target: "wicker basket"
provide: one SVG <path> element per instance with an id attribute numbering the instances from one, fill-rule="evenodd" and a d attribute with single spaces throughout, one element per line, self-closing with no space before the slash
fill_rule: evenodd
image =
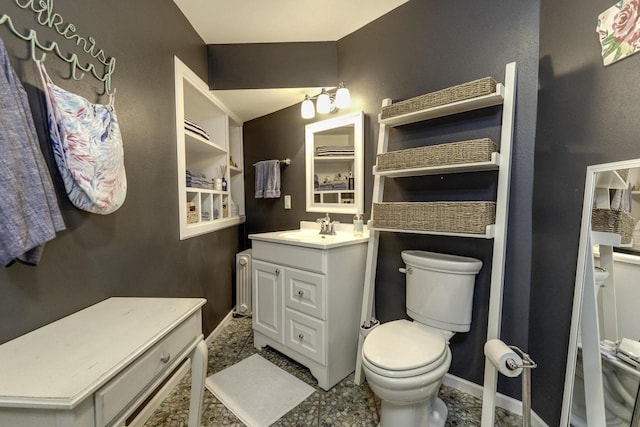
<path id="1" fill-rule="evenodd" d="M 627 244 L 631 243 L 635 223 L 635 219 L 629 214 L 623 211 L 617 210 L 594 208 L 592 211 L 592 230 L 597 231 L 615 233 L 621 235 L 621 244 Z"/>
<path id="2" fill-rule="evenodd" d="M 628 177 L 629 169 L 623 169 L 619 170 L 615 170 L 623 181 L 627 181 Z"/>
<path id="3" fill-rule="evenodd" d="M 495 202 L 412 202 L 374 203 L 372 219 L 374 228 L 382 228 L 454 233 L 475 234 L 485 234 L 487 226 L 495 223 Z"/>
<path id="4" fill-rule="evenodd" d="M 426 109 L 490 94 L 496 92 L 496 81 L 490 77 L 486 77 L 477 80 L 426 94 L 403 101 L 398 102 L 382 108 L 381 118 L 384 119 L 412 112 Z"/>
<path id="5" fill-rule="evenodd" d="M 490 161 L 492 153 L 497 151 L 497 146 L 490 138 L 479 139 L 441 144 L 389 152 L 377 155 L 377 160 L 376 171 L 382 171 L 426 167 L 432 167 L 456 164 L 483 162 Z"/>
<path id="6" fill-rule="evenodd" d="M 196 204 L 189 202 L 191 203 L 187 203 L 187 224 L 191 224 L 199 222 L 198 221 L 199 214 L 198 210 L 198 206 Z"/>

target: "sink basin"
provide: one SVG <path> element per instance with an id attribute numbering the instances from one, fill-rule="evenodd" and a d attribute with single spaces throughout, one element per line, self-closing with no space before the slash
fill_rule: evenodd
<path id="1" fill-rule="evenodd" d="M 319 242 L 326 241 L 331 241 L 348 238 L 349 236 L 339 233 L 335 235 L 320 235 L 316 230 L 316 232 L 304 230 L 293 230 L 280 233 L 279 236 L 284 239 L 301 240 Z"/>
<path id="2" fill-rule="evenodd" d="M 335 235 L 323 235 L 319 234 L 318 225 L 314 223 L 308 224 L 301 222 L 301 228 L 296 230 L 290 230 L 274 232 L 254 234 L 249 236 L 251 239 L 302 246 L 326 248 L 346 245 L 365 242 L 368 238 L 367 232 L 362 236 L 354 236 L 350 224 L 337 224 L 342 227 L 337 229 Z"/>

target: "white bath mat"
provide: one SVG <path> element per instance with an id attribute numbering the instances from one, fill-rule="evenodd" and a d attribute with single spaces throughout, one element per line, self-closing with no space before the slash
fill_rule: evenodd
<path id="1" fill-rule="evenodd" d="M 206 387 L 230 410 L 242 421 L 250 427 L 265 427 L 272 424 L 312 394 L 314 389 L 308 385 L 258 355 L 255 354 L 211 376 L 206 379 Z"/>

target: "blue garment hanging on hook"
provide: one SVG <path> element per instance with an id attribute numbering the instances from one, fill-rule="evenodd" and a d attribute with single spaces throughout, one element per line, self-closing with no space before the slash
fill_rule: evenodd
<path id="1" fill-rule="evenodd" d="M 0 126 L 0 199 L 0 264 L 8 266 L 17 259 L 27 264 L 36 265 L 40 261 L 44 244 L 54 238 L 57 232 L 65 229 L 49 173 L 40 148 L 26 93 L 10 64 L 4 44 L 0 38 Z"/>

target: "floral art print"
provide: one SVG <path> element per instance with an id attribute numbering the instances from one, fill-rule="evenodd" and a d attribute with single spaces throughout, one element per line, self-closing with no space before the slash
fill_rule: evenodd
<path id="1" fill-rule="evenodd" d="M 634 54 L 640 50 L 640 0 L 622 0 L 599 15 L 596 30 L 599 36 L 602 49 L 603 64 L 606 66 Z"/>

